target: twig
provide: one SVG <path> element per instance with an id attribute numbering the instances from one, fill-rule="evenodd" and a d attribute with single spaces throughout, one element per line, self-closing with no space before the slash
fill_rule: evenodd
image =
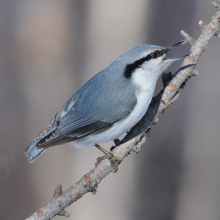
<path id="1" fill-rule="evenodd" d="M 191 54 L 189 57 L 185 58 L 181 66 L 182 68 L 183 70 L 173 75 L 164 76 L 164 84 L 166 86 L 153 100 L 147 112 L 140 122 L 136 126 L 135 125 L 121 142 L 121 145 L 114 149 L 113 152 L 115 156 L 123 158 L 127 156 L 132 151 L 137 153 L 141 150 L 141 146 L 145 141 L 144 133 L 150 130 L 151 126 L 157 122 L 160 113 L 171 104 L 176 101 L 179 95 L 179 89 L 185 85 L 186 80 L 193 76 L 198 75 L 198 73 L 191 64 L 196 64 L 198 60 L 207 47 L 208 44 L 214 35 L 219 35 L 220 23 L 220 4 L 216 2 L 212 4 L 219 10 L 212 19 L 210 23 L 206 25 L 201 21 L 199 24 L 202 30 L 201 34 L 197 41 L 196 41 L 183 31 L 181 33 L 191 45 Z M 25 220 L 47 220 L 52 218 L 57 215 L 69 217 L 69 215 L 65 210 L 65 208 L 82 197 L 85 193 L 91 192 L 95 194 L 98 185 L 113 169 L 110 164 L 109 160 L 104 160 L 99 163 L 96 163 L 96 167 L 87 174 L 82 177 L 79 181 L 62 193 L 62 186 L 58 185 L 54 192 L 53 199 L 46 205 L 33 214 Z M 188 65 L 188 69 L 183 67 Z"/>

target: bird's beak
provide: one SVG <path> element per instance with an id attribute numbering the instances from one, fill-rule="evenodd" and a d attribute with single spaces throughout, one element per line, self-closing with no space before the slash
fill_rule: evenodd
<path id="1" fill-rule="evenodd" d="M 174 61 L 182 59 L 190 55 L 192 53 L 190 52 L 186 54 L 186 55 L 178 57 L 174 57 L 165 59 L 164 60 L 169 62 L 170 61 Z M 183 40 L 171 46 L 167 47 L 167 52 L 171 51 L 172 50 L 176 47 L 180 45 L 186 41 Z"/>
<path id="2" fill-rule="evenodd" d="M 186 41 L 184 40 L 181 41 L 171 46 L 167 47 L 168 51 L 170 51 L 174 49 L 176 47 L 180 45 Z"/>
<path id="3" fill-rule="evenodd" d="M 174 61 L 182 59 L 190 55 L 191 54 L 191 50 L 190 52 L 183 56 L 177 57 L 175 57 L 164 59 L 166 61 Z"/>

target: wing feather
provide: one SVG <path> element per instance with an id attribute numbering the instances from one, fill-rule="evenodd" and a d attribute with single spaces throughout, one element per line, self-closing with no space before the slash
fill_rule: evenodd
<path id="1" fill-rule="evenodd" d="M 47 136 L 38 143 L 38 148 L 46 148 L 52 146 L 58 145 L 72 141 L 79 139 L 92 134 L 101 132 L 112 126 L 114 122 L 111 123 L 102 121 L 99 120 L 86 117 L 79 117 L 79 113 L 78 115 L 77 113 L 75 117 L 70 117 L 66 116 L 58 125 L 55 131 Z"/>
<path id="2" fill-rule="evenodd" d="M 123 75 L 118 75 L 118 77 L 113 77 L 108 73 L 115 70 L 108 71 L 108 67 L 95 76 L 89 81 L 72 97 L 65 103 L 57 113 L 55 117 L 56 123 L 56 129 L 52 133 L 48 131 L 48 135 L 39 141 L 37 148 L 45 148 L 76 140 L 87 136 L 93 134 L 101 132 L 110 127 L 115 123 L 126 117 L 133 109 L 137 103 L 137 99 L 130 81 L 126 81 Z"/>

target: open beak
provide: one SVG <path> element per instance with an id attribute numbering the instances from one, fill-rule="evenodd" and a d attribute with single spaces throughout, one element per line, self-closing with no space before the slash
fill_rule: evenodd
<path id="1" fill-rule="evenodd" d="M 171 46 L 167 47 L 168 51 L 170 51 L 174 49 L 176 47 L 180 45 L 186 41 L 184 40 L 181 41 Z"/>
<path id="2" fill-rule="evenodd" d="M 170 61 L 174 61 L 182 59 L 190 55 L 192 53 L 190 52 L 186 54 L 186 55 L 178 57 L 174 57 L 165 59 L 163 60 Z M 183 40 L 171 46 L 167 47 L 168 52 L 172 50 L 176 47 L 180 45 L 186 41 Z"/>

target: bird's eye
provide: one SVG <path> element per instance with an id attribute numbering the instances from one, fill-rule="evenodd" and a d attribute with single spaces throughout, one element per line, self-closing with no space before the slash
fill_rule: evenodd
<path id="1" fill-rule="evenodd" d="M 152 53 L 151 52 L 151 56 L 154 60 L 155 59 L 159 57 L 159 53 L 160 52 L 156 51 Z"/>

